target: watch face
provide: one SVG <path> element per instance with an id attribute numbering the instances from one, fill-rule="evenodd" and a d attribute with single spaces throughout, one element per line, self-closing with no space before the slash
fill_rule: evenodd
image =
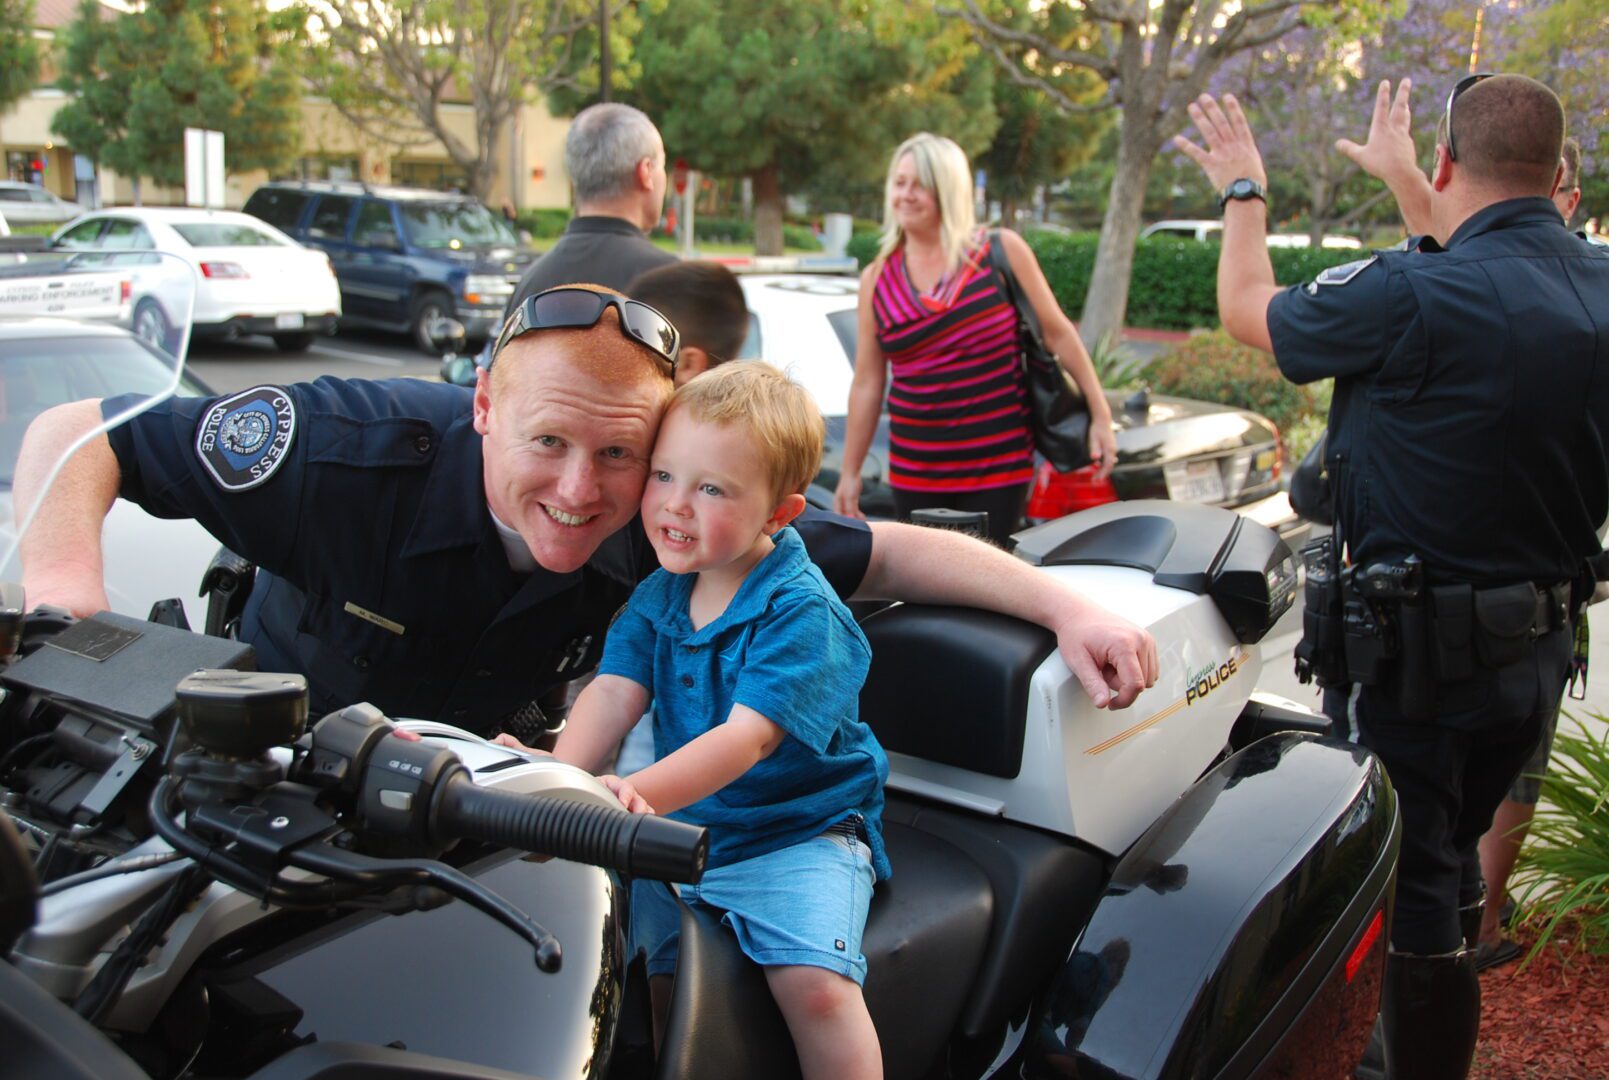
<path id="1" fill-rule="evenodd" d="M 1231 197 L 1238 198 L 1243 198 L 1248 196 L 1254 191 L 1254 183 L 1248 179 L 1238 179 L 1231 184 L 1230 191 Z"/>

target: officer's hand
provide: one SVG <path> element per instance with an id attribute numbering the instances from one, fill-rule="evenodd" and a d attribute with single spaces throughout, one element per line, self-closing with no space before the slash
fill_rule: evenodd
<path id="1" fill-rule="evenodd" d="M 66 576 L 54 573 L 24 574 L 24 588 L 29 611 L 45 606 L 61 609 L 80 619 L 111 609 L 103 582 L 96 574 L 84 576 Z"/>
<path id="2" fill-rule="evenodd" d="M 1143 690 L 1154 685 L 1158 676 L 1158 661 L 1155 640 L 1150 634 L 1122 618 L 1089 601 L 1082 601 L 1072 607 L 1056 627 L 1060 654 L 1072 673 L 1081 683 L 1096 707 L 1124 708 L 1131 704 Z"/>
<path id="3" fill-rule="evenodd" d="M 1211 185 L 1219 191 L 1236 179 L 1249 178 L 1266 187 L 1266 172 L 1249 125 L 1235 97 L 1226 93 L 1221 107 L 1211 95 L 1204 94 L 1188 106 L 1189 115 L 1206 144 L 1205 150 L 1181 135 L 1174 137 L 1174 145 L 1202 167 Z"/>
<path id="4" fill-rule="evenodd" d="M 532 756 L 553 756 L 547 751 L 526 745 L 510 734 L 505 732 L 500 733 L 490 740 L 493 744 L 516 750 Z"/>
<path id="5" fill-rule="evenodd" d="M 1405 77 L 1400 81 L 1394 99 L 1389 81 L 1382 80 L 1378 88 L 1366 143 L 1361 146 L 1348 139 L 1338 139 L 1335 148 L 1372 176 L 1389 184 L 1419 172 L 1412 135 L 1409 96 L 1412 80 Z"/>

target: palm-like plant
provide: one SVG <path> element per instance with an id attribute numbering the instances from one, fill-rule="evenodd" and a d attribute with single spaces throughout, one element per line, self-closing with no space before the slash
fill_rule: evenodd
<path id="1" fill-rule="evenodd" d="M 1548 772 L 1542 781 L 1541 799 L 1516 869 L 1522 884 L 1517 891 L 1525 923 L 1541 928 L 1530 955 L 1534 956 L 1567 920 L 1580 928 L 1576 946 L 1598 956 L 1609 954 L 1609 729 L 1603 716 L 1595 714 L 1580 734 L 1561 730 L 1556 737 Z"/>

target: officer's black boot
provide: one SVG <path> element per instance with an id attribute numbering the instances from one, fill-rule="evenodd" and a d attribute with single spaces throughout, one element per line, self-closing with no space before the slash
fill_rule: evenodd
<path id="1" fill-rule="evenodd" d="M 1382 1025 L 1377 1017 L 1369 1043 L 1354 1073 L 1355 1080 L 1389 1080 L 1385 1064 L 1384 1041 Z M 1477 946 L 1480 927 L 1485 905 L 1484 894 L 1477 900 L 1458 909 L 1460 932 L 1467 949 L 1472 950 Z"/>
<path id="2" fill-rule="evenodd" d="M 1454 953 L 1425 956 L 1390 951 L 1387 958 L 1381 1015 L 1385 1056 L 1385 1075 L 1392 1080 L 1464 1080 L 1474 1056 L 1480 1009 L 1480 989 L 1475 970 L 1473 950 L 1461 949 Z"/>

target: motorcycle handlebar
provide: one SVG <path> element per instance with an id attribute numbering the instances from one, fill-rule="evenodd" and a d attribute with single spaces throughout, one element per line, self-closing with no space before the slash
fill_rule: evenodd
<path id="1" fill-rule="evenodd" d="M 632 877 L 697 884 L 709 853 L 706 829 L 655 815 L 631 814 L 622 809 L 593 805 L 555 796 L 536 796 L 477 786 L 462 772 L 449 778 L 436 803 L 432 832 L 441 839 L 470 839 L 612 869 Z"/>

